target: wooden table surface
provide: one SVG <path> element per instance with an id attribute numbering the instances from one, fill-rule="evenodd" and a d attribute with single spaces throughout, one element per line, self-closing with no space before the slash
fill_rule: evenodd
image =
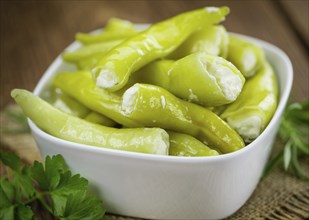
<path id="1" fill-rule="evenodd" d="M 33 90 L 41 76 L 56 57 L 73 41 L 76 32 L 88 32 L 103 27 L 110 17 L 117 17 L 130 20 L 137 23 L 153 23 L 185 11 L 207 6 L 229 6 L 231 11 L 224 24 L 228 31 L 240 33 L 262 39 L 275 45 L 285 51 L 292 61 L 294 73 L 293 89 L 290 100 L 299 101 L 309 97 L 308 87 L 309 83 L 308 70 L 308 47 L 309 43 L 308 20 L 308 14 L 309 0 L 242 0 L 216 1 L 194 0 L 147 0 L 83 1 L 34 1 L 0 0 L 1 29 L 0 48 L 1 53 L 0 66 L 0 110 L 4 109 L 8 104 L 13 102 L 9 94 L 13 88 L 22 88 Z"/>
<path id="2" fill-rule="evenodd" d="M 9 94 L 13 88 L 25 88 L 32 91 L 39 79 L 58 54 L 73 41 L 75 32 L 86 32 L 103 27 L 107 20 L 111 17 L 119 17 L 139 23 L 153 23 L 172 16 L 184 11 L 211 5 L 221 6 L 226 5 L 230 7 L 231 11 L 224 24 L 228 31 L 235 32 L 259 38 L 275 45 L 285 51 L 292 61 L 294 70 L 294 85 L 291 100 L 301 100 L 308 97 L 308 37 L 308 0 L 277 0 L 271 1 L 263 0 L 215 1 L 185 0 L 179 1 L 175 0 L 169 1 L 158 0 L 140 1 L 46 1 L 27 1 L 1 0 L 1 63 L 0 80 L 1 84 L 0 97 L 0 110 L 12 101 Z"/>

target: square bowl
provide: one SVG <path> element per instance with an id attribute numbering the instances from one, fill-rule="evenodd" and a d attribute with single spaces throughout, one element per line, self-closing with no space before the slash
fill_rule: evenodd
<path id="1" fill-rule="evenodd" d="M 152 155 L 101 148 L 70 142 L 51 136 L 40 129 L 29 119 L 29 125 L 43 157 L 49 155 L 62 154 L 72 171 L 80 174 L 88 179 L 91 185 L 99 194 L 103 200 L 108 212 L 128 216 L 152 219 L 219 219 L 227 217 L 237 211 L 247 200 L 253 192 L 259 181 L 268 158 L 279 127 L 281 118 L 292 87 L 293 73 L 291 62 L 285 53 L 275 46 L 261 40 L 237 34 L 237 36 L 244 38 L 262 47 L 265 52 L 267 58 L 273 67 L 276 73 L 280 90 L 278 107 L 271 121 L 261 135 L 251 143 L 242 149 L 228 154 L 210 157 L 183 157 Z M 52 79 L 58 72 L 75 70 L 74 65 L 64 63 L 60 54 L 44 74 L 34 90 L 34 94 L 43 97 L 45 92 L 50 88 Z M 80 46 L 78 42 L 74 42 L 66 50 L 74 50 Z"/>

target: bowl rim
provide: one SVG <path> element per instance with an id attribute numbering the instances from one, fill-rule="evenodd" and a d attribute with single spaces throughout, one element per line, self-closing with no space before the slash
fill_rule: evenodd
<path id="1" fill-rule="evenodd" d="M 109 156 L 122 157 L 145 160 L 159 161 L 164 162 L 182 162 L 187 163 L 221 161 L 232 159 L 241 155 L 242 155 L 256 147 L 265 139 L 270 130 L 274 128 L 278 120 L 279 121 L 284 110 L 292 88 L 293 78 L 293 71 L 292 64 L 286 53 L 276 46 L 265 41 L 249 36 L 231 32 L 228 33 L 246 39 L 259 45 L 265 50 L 270 51 L 278 56 L 286 64 L 287 74 L 286 85 L 284 85 L 280 85 L 279 81 L 279 91 L 278 106 L 271 120 L 261 134 L 252 142 L 241 149 L 227 154 L 222 154 L 217 156 L 203 157 L 183 157 L 166 155 L 146 154 L 142 153 L 118 150 L 94 146 L 72 142 L 55 137 L 45 132 L 39 128 L 28 118 L 29 125 L 33 133 L 35 133 L 45 140 L 52 141 L 56 144 L 62 145 L 68 148 L 80 150 L 100 154 L 105 154 Z M 34 89 L 33 93 L 38 96 L 42 93 L 50 78 L 57 74 L 56 70 L 65 63 L 62 59 L 62 53 L 60 53 L 44 73 Z M 75 40 L 63 51 L 67 51 L 77 49 L 81 44 Z M 148 26 L 148 24 L 138 24 L 138 28 L 144 28 Z M 278 81 L 279 79 L 277 71 L 276 73 Z M 280 90 L 280 88 L 283 86 L 285 88 Z M 93 33 L 98 32 L 96 31 L 92 32 Z"/>

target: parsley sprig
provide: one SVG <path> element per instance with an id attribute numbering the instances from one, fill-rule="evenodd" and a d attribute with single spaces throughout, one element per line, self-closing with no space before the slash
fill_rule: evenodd
<path id="1" fill-rule="evenodd" d="M 299 104 L 298 102 L 290 104 L 286 109 L 283 116 L 280 127 L 279 132 L 279 136 L 285 144 L 278 154 L 271 160 L 269 162 L 265 170 L 264 177 L 268 174 L 280 164 L 282 164 L 286 172 L 291 172 L 301 179 L 309 181 L 309 171 L 301 168 L 299 160 L 304 157 L 309 157 L 309 100 L 307 100 Z"/>
<path id="2" fill-rule="evenodd" d="M 9 172 L 0 177 L 0 219 L 37 219 L 32 209 L 35 203 L 39 203 L 43 208 L 42 212 L 46 212 L 50 215 L 62 220 L 85 219 L 102 219 L 105 212 L 102 202 L 96 197 L 88 192 L 88 181 L 78 174 L 73 175 L 67 166 L 62 156 L 58 155 L 51 157 L 47 156 L 44 165 L 36 160 L 33 165 L 23 165 L 20 158 L 11 152 L 0 151 L 0 161 L 6 166 L 10 168 Z"/>

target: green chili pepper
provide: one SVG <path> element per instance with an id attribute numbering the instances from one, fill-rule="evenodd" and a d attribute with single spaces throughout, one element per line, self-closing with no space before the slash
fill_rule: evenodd
<path id="1" fill-rule="evenodd" d="M 74 63 L 84 59 L 90 56 L 95 55 L 101 55 L 102 58 L 104 55 L 114 47 L 120 44 L 123 40 L 116 40 L 112 41 L 94 44 L 84 46 L 74 51 L 67 51 L 63 53 L 63 59 L 67 62 L 72 62 Z"/>
<path id="2" fill-rule="evenodd" d="M 131 86 L 136 83 L 141 83 L 157 85 L 166 89 L 169 89 L 171 83 L 170 81 L 169 72 L 172 68 L 176 61 L 172 60 L 163 59 L 161 60 L 155 61 L 151 63 L 144 66 L 144 67 L 137 71 L 133 73 L 129 79 L 127 84 Z"/>
<path id="3" fill-rule="evenodd" d="M 134 72 L 152 61 L 159 58 L 165 57 L 173 51 L 193 33 L 208 25 L 215 24 L 223 20 L 225 16 L 229 13 L 229 9 L 225 7 L 218 8 L 214 7 L 209 7 L 184 13 L 153 25 L 146 30 L 127 40 L 112 50 L 102 58 L 102 60 L 92 69 L 94 77 L 97 87 L 107 88 L 114 92 L 125 86 L 131 73 Z"/>
<path id="4" fill-rule="evenodd" d="M 262 66 L 263 63 L 265 59 L 263 50 L 254 44 L 244 39 L 234 36 L 229 36 L 229 40 L 228 53 L 227 59 L 233 63 L 241 72 L 246 78 L 253 76 Z"/>
<path id="5" fill-rule="evenodd" d="M 128 127 L 143 127 L 134 121 L 124 116 L 121 112 L 121 104 L 122 100 L 121 95 L 109 92 L 96 86 L 92 79 L 90 71 L 80 71 L 78 72 L 74 72 L 60 73 L 56 75 L 53 81 L 53 86 L 61 89 L 65 93 L 74 98 L 87 107 L 92 110 L 101 114 L 102 114 L 120 124 L 124 125 Z"/>
<path id="6" fill-rule="evenodd" d="M 101 114 L 94 112 L 90 110 L 75 99 L 62 92 L 61 90 L 55 89 L 51 89 L 50 94 L 44 96 L 49 103 L 50 103 L 55 107 L 66 113 L 73 115 L 77 117 L 82 118 L 88 121 L 106 126 L 112 127 L 116 125 L 116 124 L 117 123 L 112 120 Z"/>
<path id="7" fill-rule="evenodd" d="M 94 123 L 103 125 L 109 127 L 114 127 L 117 123 L 103 115 L 99 113 L 92 111 L 84 118 L 87 121 Z"/>
<path id="8" fill-rule="evenodd" d="M 136 30 L 133 24 L 129 21 L 115 18 L 111 18 L 108 22 L 105 28 L 105 31 L 102 32 L 97 34 L 93 34 L 77 33 L 75 39 L 86 45 L 91 44 L 95 44 L 110 41 L 118 40 L 122 40 L 135 35 L 139 32 Z"/>
<path id="9" fill-rule="evenodd" d="M 137 34 L 136 32 L 132 32 L 122 31 L 120 32 L 104 32 L 97 34 L 91 34 L 77 33 L 75 38 L 83 44 L 87 45 L 91 44 L 95 44 L 105 42 L 119 40 L 123 40 L 133 36 Z"/>
<path id="10" fill-rule="evenodd" d="M 231 127 L 233 127 L 243 138 L 246 142 L 250 142 L 260 135 L 271 119 L 276 109 L 278 101 L 278 86 L 276 76 L 272 68 L 269 63 L 265 62 L 260 70 L 252 77 L 248 79 L 241 93 L 236 101 L 228 105 L 224 112 L 221 114 L 221 118 L 225 119 Z"/>
<path id="11" fill-rule="evenodd" d="M 199 52 L 187 56 L 177 61 L 165 61 L 167 60 L 156 61 L 146 66 L 133 74 L 131 78 L 136 81 L 160 86 L 166 89 L 178 97 L 204 106 L 217 106 L 229 103 L 235 101 L 242 89 L 245 80 L 241 73 L 233 64 L 221 57 L 210 55 L 204 52 Z"/>
<path id="12" fill-rule="evenodd" d="M 213 148 L 224 153 L 232 152 L 244 147 L 244 143 L 241 137 L 226 123 L 218 116 L 209 110 L 198 105 L 187 102 L 179 99 L 161 87 L 145 84 L 136 84 L 123 93 L 122 108 L 123 114 L 132 120 L 136 121 L 144 126 L 159 127 L 170 130 L 191 135 Z"/>
<path id="13" fill-rule="evenodd" d="M 90 56 L 89 56 L 86 58 L 80 60 L 76 62 L 76 67 L 77 65 L 78 69 L 83 70 L 90 70 L 101 60 L 104 55 L 105 54 L 94 54 Z"/>
<path id="14" fill-rule="evenodd" d="M 57 88 L 50 88 L 42 93 L 41 98 L 42 96 L 42 99 L 46 100 L 50 103 L 55 107 L 66 113 L 76 116 L 80 118 L 83 118 L 90 113 L 90 110 L 75 99 L 62 92 L 61 89 Z"/>
<path id="15" fill-rule="evenodd" d="M 168 131 L 170 141 L 169 154 L 169 155 L 178 156 L 215 156 L 220 154 L 217 151 L 210 148 L 195 138 L 189 135 L 175 132 Z"/>
<path id="16" fill-rule="evenodd" d="M 79 102 L 65 94 L 61 94 L 55 101 L 51 103 L 53 106 L 69 114 L 76 116 L 80 118 L 84 118 L 85 116 L 89 114 L 90 110 L 83 105 L 79 103 Z"/>
<path id="17" fill-rule="evenodd" d="M 198 52 L 206 52 L 211 55 L 222 56 L 220 57 L 227 58 L 229 37 L 227 32 L 225 28 L 221 25 L 213 25 L 205 28 L 193 34 L 182 44 L 173 52 L 168 56 L 171 59 L 179 59 L 193 53 Z"/>
<path id="18" fill-rule="evenodd" d="M 215 113 L 215 114 L 220 116 L 227 107 L 229 104 L 225 104 L 227 105 L 216 106 L 214 107 L 210 107 L 209 110 L 210 110 Z"/>
<path id="19" fill-rule="evenodd" d="M 169 148 L 169 141 L 168 134 L 163 129 L 157 128 L 145 128 L 117 129 L 91 123 L 77 117 L 64 113 L 51 105 L 40 98 L 25 90 L 18 89 L 14 89 L 11 94 L 15 100 L 20 106 L 28 117 L 40 128 L 44 131 L 56 137 L 73 142 L 113 149 L 138 152 L 152 154 L 158 154 L 167 155 Z"/>
<path id="20" fill-rule="evenodd" d="M 117 31 L 115 32 L 122 30 L 120 31 L 126 30 L 131 31 L 135 31 L 135 27 L 133 23 L 131 21 L 118 18 L 110 18 L 105 26 L 104 31 L 110 32 Z"/>

